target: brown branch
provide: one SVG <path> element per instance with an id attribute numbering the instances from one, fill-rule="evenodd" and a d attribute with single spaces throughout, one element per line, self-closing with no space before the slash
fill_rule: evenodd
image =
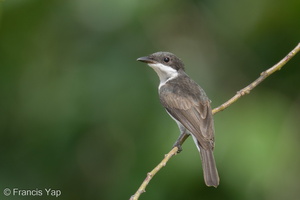
<path id="1" fill-rule="evenodd" d="M 174 147 L 169 153 L 165 155 L 165 157 L 151 172 L 147 173 L 147 176 L 137 191 L 133 196 L 131 196 L 130 200 L 137 200 L 141 194 L 145 192 L 145 189 L 148 184 L 153 177 L 161 168 L 165 166 L 169 159 L 173 156 L 177 154 L 178 148 L 176 147 Z"/>
<path id="2" fill-rule="evenodd" d="M 253 82 L 241 90 L 237 92 L 237 94 L 227 101 L 220 106 L 212 110 L 212 113 L 215 114 L 218 112 L 222 111 L 228 107 L 233 103 L 243 96 L 250 93 L 250 91 L 254 88 L 269 76 L 275 72 L 279 70 L 294 56 L 300 51 L 300 43 L 298 43 L 298 45 L 284 58 L 272 67 L 265 71 L 261 73 L 259 78 L 258 78 Z M 131 196 L 130 200 L 138 200 L 139 196 L 146 191 L 145 190 L 145 189 L 155 174 L 163 167 L 164 167 L 171 157 L 177 154 L 178 148 L 174 147 L 169 153 L 165 155 L 165 157 L 152 171 L 147 174 L 147 176 L 135 194 Z"/>
<path id="3" fill-rule="evenodd" d="M 213 114 L 218 113 L 216 112 L 222 111 L 228 107 L 233 103 L 243 96 L 250 93 L 250 91 L 254 88 L 269 76 L 275 72 L 279 70 L 295 55 L 299 52 L 300 48 L 300 43 L 298 43 L 298 45 L 286 56 L 280 61 L 272 67 L 265 71 L 261 73 L 260 77 L 258 78 L 253 82 L 241 90 L 237 92 L 237 94 L 217 108 L 213 109 Z"/>

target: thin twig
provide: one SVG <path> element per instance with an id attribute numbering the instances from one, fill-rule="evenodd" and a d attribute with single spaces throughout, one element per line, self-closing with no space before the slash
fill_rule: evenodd
<path id="1" fill-rule="evenodd" d="M 133 196 L 131 196 L 130 200 L 137 200 L 141 194 L 145 192 L 145 189 L 148 184 L 153 177 L 161 168 L 165 166 L 169 159 L 173 156 L 177 154 L 178 150 L 177 146 L 176 148 L 175 146 L 169 153 L 165 155 L 165 157 L 151 172 L 147 173 L 147 177 L 145 179 L 142 184 L 137 191 Z"/>
<path id="2" fill-rule="evenodd" d="M 286 56 L 280 61 L 272 67 L 265 71 L 261 73 L 260 77 L 258 78 L 253 82 L 241 90 L 237 92 L 237 94 L 217 108 L 213 109 L 212 113 L 214 114 L 220 111 L 222 111 L 228 107 L 233 103 L 243 96 L 250 93 L 250 91 L 254 88 L 269 76 L 275 72 L 279 70 L 295 55 L 299 52 L 300 48 L 300 43 L 298 43 L 298 45 Z"/>
<path id="3" fill-rule="evenodd" d="M 228 107 L 233 103 L 243 96 L 250 93 L 250 91 L 254 88 L 269 76 L 275 72 L 279 70 L 294 56 L 300 51 L 300 43 L 298 43 L 298 45 L 284 58 L 279 62 L 272 67 L 265 71 L 261 73 L 259 78 L 258 78 L 253 82 L 241 90 L 237 92 L 237 94 L 227 101 L 220 106 L 212 110 L 212 113 L 215 114 L 218 112 L 222 111 Z M 157 172 L 163 167 L 164 167 L 171 157 L 177 154 L 178 148 L 174 147 L 169 153 L 165 155 L 165 157 L 152 171 L 147 174 L 147 176 L 135 194 L 131 196 L 130 200 L 138 200 L 139 196 L 143 193 L 144 193 L 146 188 L 150 181 Z"/>

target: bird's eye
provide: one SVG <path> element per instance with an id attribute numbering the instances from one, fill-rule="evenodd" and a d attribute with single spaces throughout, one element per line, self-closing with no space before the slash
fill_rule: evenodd
<path id="1" fill-rule="evenodd" d="M 171 60 L 167 57 L 165 57 L 164 60 L 164 62 L 169 62 Z"/>

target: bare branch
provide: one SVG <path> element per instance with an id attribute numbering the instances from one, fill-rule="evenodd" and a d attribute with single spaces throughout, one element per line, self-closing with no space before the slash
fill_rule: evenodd
<path id="1" fill-rule="evenodd" d="M 145 192 L 145 189 L 148 184 L 155 174 L 163 167 L 164 167 L 171 157 L 177 154 L 178 148 L 176 147 L 174 147 L 169 153 L 165 155 L 165 157 L 151 172 L 147 173 L 147 177 L 145 179 L 142 184 L 137 191 L 133 196 L 131 196 L 130 200 L 137 200 L 141 194 Z"/>
<path id="2" fill-rule="evenodd" d="M 254 88 L 269 76 L 275 72 L 279 70 L 294 56 L 300 51 L 300 43 L 298 43 L 298 45 L 284 58 L 279 62 L 272 67 L 265 71 L 261 73 L 260 77 L 258 78 L 253 82 L 241 90 L 237 92 L 237 94 L 227 101 L 220 106 L 212 110 L 212 113 L 215 114 L 218 112 L 222 111 L 228 107 L 233 103 L 243 96 L 250 93 L 250 91 Z M 139 196 L 143 193 L 144 193 L 146 188 L 150 181 L 157 172 L 163 167 L 164 167 L 171 157 L 177 154 L 178 148 L 174 147 L 169 153 L 165 155 L 165 157 L 152 171 L 147 174 L 147 176 L 135 194 L 131 196 L 130 200 L 138 200 Z"/>
<path id="3" fill-rule="evenodd" d="M 217 108 L 213 109 L 213 114 L 218 113 L 216 112 L 222 111 L 228 107 L 233 103 L 243 96 L 250 93 L 250 91 L 254 88 L 269 76 L 275 72 L 279 70 L 295 55 L 299 52 L 300 48 L 300 43 L 298 43 L 298 45 L 284 58 L 272 67 L 265 71 L 261 73 L 260 77 L 258 78 L 253 82 L 241 90 L 237 92 L 237 94 Z"/>

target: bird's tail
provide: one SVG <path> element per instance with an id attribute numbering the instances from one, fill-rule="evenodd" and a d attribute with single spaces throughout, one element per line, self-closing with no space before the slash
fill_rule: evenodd
<path id="1" fill-rule="evenodd" d="M 213 150 L 210 149 L 206 150 L 200 147 L 200 152 L 202 163 L 203 173 L 204 175 L 204 179 L 207 186 L 212 186 L 217 187 L 219 184 L 219 177 L 213 153 Z"/>

